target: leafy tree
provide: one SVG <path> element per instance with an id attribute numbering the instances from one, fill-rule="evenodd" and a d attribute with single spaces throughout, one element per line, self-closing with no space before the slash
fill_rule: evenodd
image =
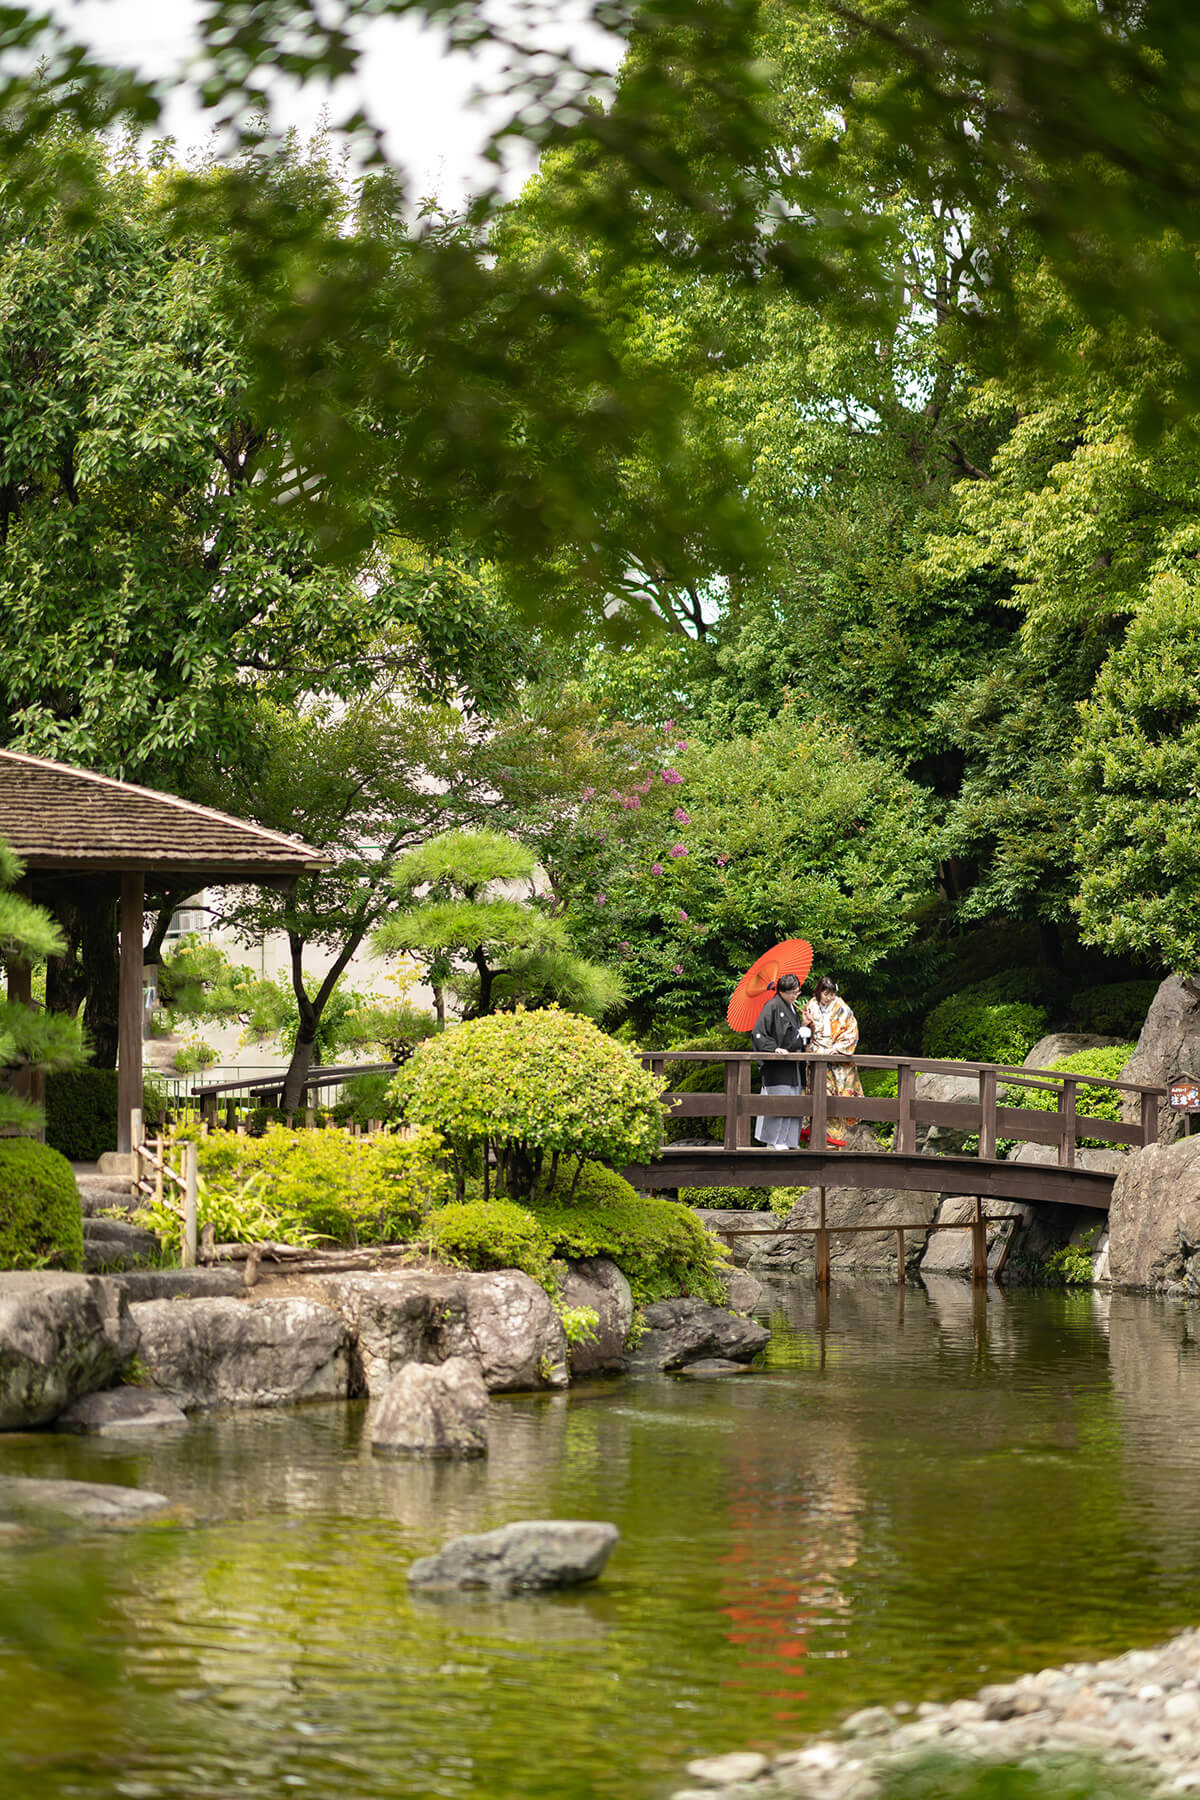
<path id="1" fill-rule="evenodd" d="M 82 1032 L 78 1022 L 34 1005 L 31 999 L 0 997 L 0 1132 L 29 1134 L 41 1129 L 43 1109 L 13 1084 L 27 1085 L 28 1076 L 72 1067 L 83 1060 Z M 0 838 L 0 965 L 12 971 L 28 971 L 33 964 L 58 952 L 62 946 L 61 934 L 45 911 L 14 891 L 24 874 L 23 866 Z"/>
<path id="2" fill-rule="evenodd" d="M 1092 697 L 1081 709 L 1079 738 L 1070 773 L 1079 808 L 1076 849 L 1081 873 L 1077 907 L 1085 938 L 1114 952 L 1135 951 L 1164 967 L 1190 974 L 1200 967 L 1200 805 L 1196 779 L 1200 761 L 1200 590 L 1194 578 L 1166 574 L 1156 579 L 1124 642 L 1106 660 Z"/>
<path id="3" fill-rule="evenodd" d="M 444 1021 L 444 988 L 450 984 L 465 1002 L 466 1017 L 485 1017 L 499 1003 L 562 1001 L 585 1010 L 608 1011 L 623 997 L 623 985 L 606 971 L 572 955 L 566 926 L 538 904 L 510 896 L 513 885 L 532 884 L 538 864 L 532 850 L 494 831 L 451 832 L 401 857 L 392 873 L 392 888 L 405 906 L 376 930 L 372 941 L 377 951 L 416 953 L 425 960 L 437 1002 L 439 1021 Z M 460 971 L 464 962 L 473 966 L 474 978 L 464 983 Z"/>
<path id="4" fill-rule="evenodd" d="M 923 796 L 890 762 L 861 755 L 845 732 L 808 722 L 788 708 L 753 738 L 679 740 L 644 794 L 636 791 L 596 805 L 596 849 L 590 886 L 575 885 L 569 917 L 575 941 L 591 956 L 613 958 L 630 984 L 632 1016 L 641 1028 L 666 1020 L 711 1020 L 723 1013 L 729 991 L 749 963 L 774 941 L 798 935 L 812 940 L 819 961 L 846 973 L 865 973 L 913 937 L 917 904 L 932 888 L 937 853 Z"/>

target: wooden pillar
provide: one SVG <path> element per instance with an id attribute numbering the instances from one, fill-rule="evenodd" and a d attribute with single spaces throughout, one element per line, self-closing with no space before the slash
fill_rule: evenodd
<path id="1" fill-rule="evenodd" d="M 751 1113 L 749 1104 L 752 1091 L 750 1058 L 746 1058 L 735 1065 L 735 1090 L 731 1102 L 727 1099 L 727 1105 L 732 1104 L 736 1110 L 733 1119 L 734 1148 L 738 1150 L 748 1148 L 751 1141 Z M 727 1113 L 727 1134 L 729 1122 Z"/>
<path id="2" fill-rule="evenodd" d="M 124 873 L 121 878 L 119 999 L 118 1020 L 118 1152 L 129 1154 L 133 1148 L 133 1115 L 141 1113 L 143 1098 L 142 1034 L 143 1030 L 144 876 L 140 873 Z"/>
<path id="3" fill-rule="evenodd" d="M 913 1154 L 916 1150 L 915 1125 L 913 1114 L 915 1099 L 915 1071 L 912 1063 L 898 1063 L 898 1119 L 894 1147 L 897 1154 Z"/>
<path id="4" fill-rule="evenodd" d="M 997 1077 L 995 1068 L 986 1068 L 979 1071 L 980 1114 L 980 1127 L 978 1153 L 980 1158 L 995 1159 L 997 1138 Z"/>
<path id="5" fill-rule="evenodd" d="M 818 1289 L 828 1289 L 831 1275 L 830 1264 L 830 1236 L 826 1222 L 826 1190 L 823 1185 L 818 1188 L 819 1206 L 819 1220 L 815 1244 L 815 1279 Z"/>
<path id="6" fill-rule="evenodd" d="M 1075 1166 L 1077 1122 L 1076 1118 L 1077 1102 L 1077 1081 L 1069 1076 L 1064 1079 L 1060 1100 L 1060 1141 L 1058 1149 L 1059 1167 L 1071 1168 Z"/>
<path id="7" fill-rule="evenodd" d="M 981 1197 L 975 1197 L 975 1215 L 971 1222 L 972 1250 L 972 1281 L 977 1286 L 986 1286 L 988 1280 L 986 1223 L 984 1218 Z"/>
<path id="8" fill-rule="evenodd" d="M 828 1063 L 822 1060 L 811 1064 L 813 1072 L 812 1105 L 810 1120 L 810 1148 L 822 1152 L 826 1150 L 827 1127 Z"/>

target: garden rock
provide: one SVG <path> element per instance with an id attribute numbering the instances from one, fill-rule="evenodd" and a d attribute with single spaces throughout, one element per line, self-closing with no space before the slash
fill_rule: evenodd
<path id="1" fill-rule="evenodd" d="M 737 1270 L 729 1272 L 725 1279 L 727 1304 L 734 1311 L 750 1315 L 761 1302 L 765 1291 L 762 1282 L 753 1274 L 747 1271 Z"/>
<path id="2" fill-rule="evenodd" d="M 704 1359 L 715 1357 L 739 1361 L 748 1361 L 771 1340 L 769 1329 L 739 1314 L 693 1298 L 678 1298 L 654 1303 L 644 1309 L 645 1333 L 628 1356 L 631 1370 L 673 1370 Z"/>
<path id="3" fill-rule="evenodd" d="M 1128 1156 L 1114 1186 L 1109 1215 L 1109 1279 L 1118 1288 L 1145 1288 L 1158 1292 L 1200 1295 L 1200 1137 L 1190 1137 L 1171 1144 L 1156 1144 Z"/>
<path id="4" fill-rule="evenodd" d="M 0 1429 L 22 1429 L 51 1421 L 75 1398 L 113 1383 L 138 1348 L 138 1330 L 124 1292 L 111 1278 L 54 1272 L 16 1271 L 0 1275 Z"/>
<path id="5" fill-rule="evenodd" d="M 80 1196 L 81 1208 L 85 1218 L 101 1215 L 113 1210 L 128 1214 L 141 1206 L 141 1196 L 133 1193 L 129 1179 L 76 1170 L 76 1183 Z"/>
<path id="6" fill-rule="evenodd" d="M 915 1097 L 917 1102 L 926 1103 L 979 1105 L 979 1082 L 977 1077 L 942 1073 L 921 1073 L 915 1077 Z M 947 1125 L 919 1125 L 916 1130 L 916 1146 L 919 1153 L 962 1154 L 971 1138 L 978 1136 L 978 1127 L 954 1127 Z"/>
<path id="7" fill-rule="evenodd" d="M 611 1523 L 588 1521 L 531 1521 L 517 1522 L 485 1534 L 470 1535 L 451 1540 L 438 1554 L 414 1562 L 407 1580 L 415 1587 L 456 1589 L 477 1588 L 510 1591 L 546 1589 L 582 1583 L 598 1577 L 619 1538 L 618 1528 Z"/>
<path id="8" fill-rule="evenodd" d="M 382 1398 L 372 1424 L 372 1446 L 378 1451 L 428 1458 L 464 1458 L 487 1454 L 486 1414 L 489 1396 L 477 1363 L 457 1356 L 439 1365 L 413 1363 L 396 1373 Z"/>
<path id="9" fill-rule="evenodd" d="M 743 1375 L 751 1372 L 750 1364 L 742 1362 L 737 1362 L 724 1358 L 705 1358 L 685 1365 L 678 1371 L 680 1378 L 700 1379 L 733 1375 Z"/>
<path id="10" fill-rule="evenodd" d="M 1024 1059 L 1022 1066 L 1028 1069 L 1048 1069 L 1055 1060 L 1090 1050 L 1112 1047 L 1122 1040 L 1088 1033 L 1057 1032 L 1046 1035 L 1035 1044 Z"/>
<path id="11" fill-rule="evenodd" d="M 590 1307 L 599 1315 L 594 1335 L 569 1347 L 571 1373 L 576 1376 L 604 1371 L 620 1371 L 625 1365 L 625 1344 L 632 1322 L 634 1308 L 630 1284 L 622 1271 L 606 1257 L 589 1257 L 568 1262 L 566 1275 L 562 1283 L 562 1301 L 567 1308 Z"/>
<path id="12" fill-rule="evenodd" d="M 545 1290 L 528 1276 L 515 1270 L 464 1276 L 467 1305 L 467 1334 L 471 1353 L 477 1358 L 489 1391 L 521 1391 L 545 1387 L 561 1387 L 568 1384 L 567 1345 L 563 1326 Z"/>
<path id="13" fill-rule="evenodd" d="M 352 1393 L 384 1394 L 394 1374 L 410 1363 L 441 1363 L 451 1356 L 472 1355 L 464 1276 L 416 1271 L 409 1273 L 324 1276 L 314 1285 L 321 1298 L 338 1311 L 350 1331 L 353 1346 Z"/>
<path id="14" fill-rule="evenodd" d="M 187 1410 L 216 1406 L 274 1406 L 310 1399 L 346 1398 L 349 1388 L 349 1337 L 343 1320 L 331 1308 L 304 1298 L 273 1299 L 251 1302 L 217 1296 L 181 1302 L 159 1300 L 137 1303 L 131 1309 L 141 1333 L 140 1356 L 149 1384 Z"/>
<path id="15" fill-rule="evenodd" d="M 912 1227 L 905 1235 L 905 1268 L 916 1268 L 924 1242 L 923 1230 L 936 1211 L 937 1196 L 884 1187 L 874 1188 L 828 1187 L 826 1194 L 826 1219 L 829 1226 L 879 1227 L 830 1238 L 831 1267 L 835 1272 L 881 1274 L 892 1280 L 898 1279 L 896 1222 Z M 815 1257 L 815 1238 L 812 1229 L 774 1239 L 749 1240 L 758 1246 L 749 1265 L 754 1272 L 812 1270 Z M 788 1226 L 816 1227 L 819 1217 L 819 1195 L 810 1188 L 782 1222 Z"/>
<path id="16" fill-rule="evenodd" d="M 786 1243 L 784 1238 L 725 1236 L 727 1230 L 736 1232 L 746 1228 L 767 1229 L 774 1220 L 774 1215 L 768 1212 L 751 1212 L 737 1209 L 693 1208 L 695 1215 L 710 1231 L 726 1242 L 734 1266 L 745 1266 L 763 1250 Z"/>
<path id="17" fill-rule="evenodd" d="M 146 1269 L 117 1272 L 113 1277 L 128 1295 L 131 1303 L 158 1299 L 177 1300 L 205 1297 L 229 1297 L 241 1295 L 245 1289 L 241 1264 L 229 1264 L 185 1269 Z"/>
<path id="18" fill-rule="evenodd" d="M 85 1265 L 89 1272 L 106 1272 L 114 1267 L 129 1268 L 162 1257 L 162 1244 L 156 1235 L 127 1221 L 87 1217 L 83 1225 Z"/>
<path id="19" fill-rule="evenodd" d="M 1165 1087 L 1179 1073 L 1200 1074 L 1200 983 L 1180 976 L 1170 976 L 1161 984 L 1152 1003 L 1134 1053 L 1121 1073 L 1121 1080 Z M 1160 1100 L 1158 1122 L 1158 1141 L 1163 1144 L 1173 1142 L 1182 1130 L 1182 1116 L 1174 1113 Z M 1130 1094 L 1122 1100 L 1122 1117 L 1131 1122 L 1138 1118 L 1139 1096 Z"/>
<path id="20" fill-rule="evenodd" d="M 50 1514 L 86 1524 L 122 1524 L 159 1516 L 173 1505 L 167 1496 L 133 1487 L 66 1480 L 6 1477 L 0 1479 L 0 1516 L 26 1518 L 31 1515 Z"/>
<path id="21" fill-rule="evenodd" d="M 180 1408 L 160 1394 L 135 1386 L 124 1386 L 85 1396 L 73 1402 L 54 1422 L 57 1430 L 104 1437 L 134 1435 L 165 1427 L 187 1425 L 186 1416 Z"/>

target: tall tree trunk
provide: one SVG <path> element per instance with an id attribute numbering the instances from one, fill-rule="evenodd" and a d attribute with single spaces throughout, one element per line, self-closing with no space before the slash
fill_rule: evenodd
<path id="1" fill-rule="evenodd" d="M 78 903 L 80 926 L 80 960 L 85 988 L 83 1023 L 89 1046 L 89 1060 L 95 1067 L 115 1069 L 117 1064 L 119 999 L 118 910 L 116 898 L 93 900 L 89 895 Z"/>
<path id="2" fill-rule="evenodd" d="M 493 986 L 496 972 L 489 967 L 482 946 L 476 946 L 472 958 L 479 974 L 480 984 L 479 1002 L 476 1016 L 481 1018 L 490 1014 Z"/>
<path id="3" fill-rule="evenodd" d="M 294 1113 L 300 1109 L 304 1091 L 304 1083 L 313 1066 L 317 1033 L 324 1010 L 340 978 L 366 935 L 365 919 L 351 934 L 314 995 L 310 996 L 304 984 L 302 963 L 305 940 L 288 930 L 292 984 L 298 1010 L 299 1022 L 296 1041 L 283 1086 L 283 1103 L 285 1112 Z"/>

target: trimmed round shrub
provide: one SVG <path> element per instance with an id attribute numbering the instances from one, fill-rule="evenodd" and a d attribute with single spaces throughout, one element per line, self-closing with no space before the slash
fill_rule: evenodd
<path id="1" fill-rule="evenodd" d="M 989 1002 L 970 995 L 955 995 L 940 1003 L 926 1018 L 921 1047 L 922 1055 L 941 1060 L 964 1060 L 1019 1066 L 1032 1047 L 1046 1032 L 1049 1016 L 1043 1006 L 1017 1002 Z"/>
<path id="2" fill-rule="evenodd" d="M 1136 1046 L 1130 1043 L 1091 1049 L 1055 1059 L 1048 1065 L 1050 1071 L 1119 1079 Z M 1076 1116 L 1120 1121 L 1122 1095 L 1118 1091 L 1080 1085 L 1076 1091 Z M 1052 1113 L 1058 1110 L 1058 1092 L 1012 1086 L 1002 1089 L 1001 1104 Z M 1115 1147 L 1098 1139 L 1080 1139 L 1084 1147 Z"/>
<path id="3" fill-rule="evenodd" d="M 29 1138 L 0 1139 L 0 1267 L 11 1269 L 55 1269 L 80 1270 L 83 1266 L 82 1209 L 74 1175 L 68 1160 L 55 1149 Z"/>
<path id="4" fill-rule="evenodd" d="M 550 1239 L 540 1222 L 524 1207 L 508 1200 L 472 1200 L 451 1203 L 432 1212 L 425 1223 L 433 1251 L 438 1257 L 461 1264 L 473 1270 L 519 1269 L 544 1284 L 548 1280 L 551 1250 Z"/>
<path id="5" fill-rule="evenodd" d="M 512 1198 L 528 1199 L 549 1157 L 548 1174 L 556 1173 L 559 1159 L 603 1158 L 615 1162 L 645 1160 L 657 1152 L 663 1142 L 662 1082 L 642 1067 L 634 1052 L 604 1034 L 591 1021 L 553 1008 L 491 1016 L 464 1023 L 421 1046 L 392 1084 L 410 1122 L 435 1128 L 450 1143 L 462 1172 L 479 1149 L 491 1143 L 496 1153 L 500 1188 Z"/>
<path id="6" fill-rule="evenodd" d="M 555 1256 L 569 1258 L 605 1256 L 617 1264 L 629 1280 L 635 1301 L 640 1305 L 679 1295 L 692 1295 L 723 1306 L 726 1294 L 717 1272 L 728 1264 L 725 1248 L 686 1206 L 640 1194 L 614 1171 L 589 1161 L 581 1172 L 572 1201 L 566 1202 L 562 1190 L 536 1195 L 529 1209 L 549 1239 Z"/>
<path id="7" fill-rule="evenodd" d="M 45 1121 L 46 1143 L 63 1154 L 69 1161 L 82 1162 L 96 1161 L 103 1153 L 115 1150 L 117 1141 L 117 1073 L 115 1069 L 81 1067 L 50 1074 L 46 1080 Z"/>

